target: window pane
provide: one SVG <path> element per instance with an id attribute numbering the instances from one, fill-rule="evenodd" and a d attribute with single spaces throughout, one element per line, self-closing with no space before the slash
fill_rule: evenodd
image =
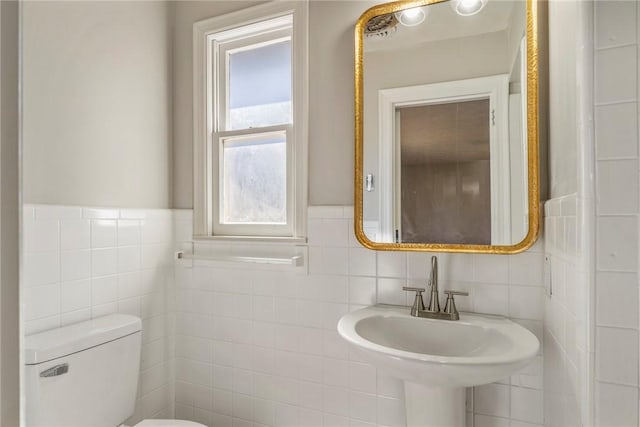
<path id="1" fill-rule="evenodd" d="M 286 137 L 284 132 L 277 132 L 250 137 L 228 138 L 223 141 L 223 194 L 221 218 L 221 223 L 241 223 L 286 224 Z"/>
<path id="2" fill-rule="evenodd" d="M 279 42 L 234 52 L 229 55 L 229 106 L 228 117 L 229 125 L 228 130 L 292 123 L 291 92 L 291 40 L 285 40 Z"/>

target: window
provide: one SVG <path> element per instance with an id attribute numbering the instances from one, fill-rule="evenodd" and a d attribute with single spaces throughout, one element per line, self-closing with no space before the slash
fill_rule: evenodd
<path id="1" fill-rule="evenodd" d="M 301 238 L 304 234 L 304 219 L 306 204 L 306 111 L 307 87 L 306 32 L 307 2 L 275 2 L 196 23 L 194 27 L 194 233 L 196 237 L 249 236 L 271 238 Z"/>

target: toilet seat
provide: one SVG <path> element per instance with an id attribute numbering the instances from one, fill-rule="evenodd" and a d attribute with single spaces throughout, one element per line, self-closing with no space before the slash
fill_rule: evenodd
<path id="1" fill-rule="evenodd" d="M 183 420 L 167 419 L 146 419 L 136 424 L 132 427 L 207 427 L 202 424 L 195 422 Z"/>

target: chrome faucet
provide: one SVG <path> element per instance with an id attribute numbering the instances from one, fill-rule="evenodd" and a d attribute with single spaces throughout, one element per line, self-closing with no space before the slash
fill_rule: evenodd
<path id="1" fill-rule="evenodd" d="M 429 286 L 431 287 L 429 304 L 426 310 L 433 313 L 437 313 L 441 311 L 439 301 L 438 278 L 438 265 L 436 256 L 432 256 L 431 261 L 431 273 L 429 282 Z"/>
<path id="2" fill-rule="evenodd" d="M 432 256 L 431 261 L 431 273 L 429 283 L 430 289 L 430 300 L 427 308 L 425 308 L 422 295 L 426 288 L 407 287 L 403 287 L 403 290 L 416 292 L 413 305 L 410 312 L 411 316 L 418 317 L 439 319 L 448 320 L 459 320 L 459 313 L 456 307 L 454 297 L 455 295 L 468 296 L 468 292 L 445 290 L 444 292 L 447 296 L 444 311 L 441 311 L 439 300 L 438 279 L 437 256 Z"/>

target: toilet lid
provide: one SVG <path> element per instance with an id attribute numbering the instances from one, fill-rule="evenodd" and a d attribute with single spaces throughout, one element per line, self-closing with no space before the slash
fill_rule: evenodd
<path id="1" fill-rule="evenodd" d="M 202 424 L 195 422 L 183 420 L 164 419 L 146 419 L 135 425 L 134 427 L 207 427 Z"/>

